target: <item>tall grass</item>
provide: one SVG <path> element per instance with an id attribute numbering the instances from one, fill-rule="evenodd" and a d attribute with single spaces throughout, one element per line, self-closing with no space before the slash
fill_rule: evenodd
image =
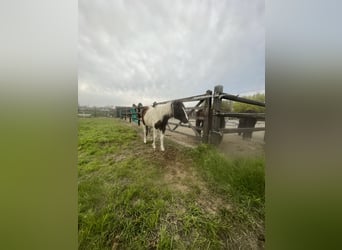
<path id="1" fill-rule="evenodd" d="M 196 163 L 195 165 L 205 179 L 209 183 L 211 188 L 216 192 L 223 194 L 229 195 L 229 199 L 231 199 L 238 205 L 249 212 L 255 212 L 261 216 L 264 215 L 265 189 L 265 162 L 264 157 L 242 158 L 238 158 L 228 159 L 217 151 L 214 147 L 207 145 L 202 145 L 194 149 L 190 154 Z"/>
<path id="2" fill-rule="evenodd" d="M 154 185 L 154 181 L 158 176 L 158 168 L 149 162 L 136 157 L 125 150 L 134 148 L 137 136 L 135 130 L 109 119 L 99 119 L 97 120 L 80 120 L 79 149 L 79 249 L 111 249 L 117 245 L 121 249 L 139 249 L 151 247 L 158 243 L 153 241 L 153 237 L 157 239 L 158 231 L 157 223 L 165 212 L 166 205 L 165 200 L 170 199 L 170 193 L 162 187 Z"/>

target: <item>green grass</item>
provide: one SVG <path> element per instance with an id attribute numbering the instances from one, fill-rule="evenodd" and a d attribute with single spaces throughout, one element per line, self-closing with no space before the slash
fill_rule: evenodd
<path id="1" fill-rule="evenodd" d="M 265 188 L 265 174 L 264 169 L 265 161 L 263 157 L 255 158 L 241 158 L 227 159 L 211 146 L 207 145 L 201 145 L 194 150 L 192 150 L 190 154 L 195 161 L 195 165 L 207 182 L 209 183 L 212 190 L 217 193 L 228 194 L 230 199 L 232 199 L 236 205 L 238 205 L 248 213 L 252 212 L 262 217 L 264 216 Z"/>
<path id="2" fill-rule="evenodd" d="M 186 149 L 166 139 L 166 152 L 153 151 L 152 146 L 143 144 L 136 125 L 132 126 L 123 121 L 106 118 L 79 119 L 78 173 L 79 209 L 78 225 L 79 229 L 79 249 L 238 249 L 250 249 L 257 244 L 259 235 L 263 234 L 264 194 L 264 159 L 239 159 L 229 160 L 217 153 L 214 148 L 203 146 L 193 149 Z M 203 202 L 207 199 L 221 200 L 232 208 L 223 207 L 210 214 Z M 189 174 L 184 179 L 172 173 L 178 169 L 186 173 L 196 172 L 194 176 Z M 175 188 L 176 184 L 186 188 L 185 190 Z M 167 173 L 172 177 L 170 182 L 166 177 Z"/>

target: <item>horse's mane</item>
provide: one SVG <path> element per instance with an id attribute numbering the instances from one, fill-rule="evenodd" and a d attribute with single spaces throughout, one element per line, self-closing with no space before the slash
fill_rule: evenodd
<path id="1" fill-rule="evenodd" d="M 172 114 L 171 102 L 170 102 L 163 104 L 159 104 L 154 107 L 152 106 L 149 107 L 152 109 L 154 109 L 157 114 L 161 116 L 166 115 L 171 116 Z"/>

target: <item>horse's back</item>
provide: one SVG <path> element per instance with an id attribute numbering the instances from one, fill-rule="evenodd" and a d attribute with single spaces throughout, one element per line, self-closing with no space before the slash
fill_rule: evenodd
<path id="1" fill-rule="evenodd" d="M 147 106 L 142 109 L 142 120 L 144 125 L 147 126 L 153 126 L 152 119 L 152 113 L 153 107 L 151 106 Z"/>

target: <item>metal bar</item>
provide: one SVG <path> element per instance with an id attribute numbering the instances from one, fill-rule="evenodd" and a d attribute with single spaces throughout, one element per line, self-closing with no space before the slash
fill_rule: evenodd
<path id="1" fill-rule="evenodd" d="M 220 100 L 221 99 L 226 99 L 235 101 L 250 104 L 264 107 L 267 105 L 263 102 L 261 102 L 244 98 L 229 94 L 225 93 L 223 93 L 219 95 Z"/>
<path id="2" fill-rule="evenodd" d="M 200 137 L 201 136 L 199 131 L 198 133 L 197 127 L 193 127 L 195 126 L 191 127 L 191 128 L 195 134 L 196 137 Z"/>
<path id="3" fill-rule="evenodd" d="M 183 98 L 172 100 L 160 102 L 156 103 L 159 104 L 163 104 L 173 101 L 190 102 L 200 100 L 202 100 L 213 97 L 211 95 L 203 94 L 201 95 L 200 95 L 189 97 Z"/>
<path id="4" fill-rule="evenodd" d="M 198 136 L 194 135 L 189 135 L 189 134 L 178 131 L 175 131 L 173 130 L 169 132 L 181 134 L 189 137 L 193 137 L 193 138 L 198 140 L 200 138 Z"/>
<path id="5" fill-rule="evenodd" d="M 192 129 L 196 136 L 200 137 L 200 132 L 199 134 L 198 129 L 195 125 L 194 127 L 191 123 L 188 123 L 190 128 Z"/>
<path id="6" fill-rule="evenodd" d="M 187 110 L 191 112 L 195 111 L 196 110 L 202 110 L 205 108 L 201 107 L 196 106 L 192 107 L 185 107 L 185 110 Z"/>
<path id="7" fill-rule="evenodd" d="M 173 125 L 176 125 L 177 127 L 180 126 L 180 127 L 193 128 L 203 130 L 203 128 L 201 127 L 194 126 L 189 123 L 189 125 L 181 124 L 172 122 L 168 122 L 168 126 L 169 124 Z"/>
<path id="8" fill-rule="evenodd" d="M 188 116 L 192 115 L 192 114 L 196 109 L 201 110 L 203 109 L 203 107 L 199 108 L 199 107 L 204 101 L 205 100 L 201 100 L 194 106 L 196 107 L 187 108 L 190 109 L 191 109 L 189 113 L 188 112 Z"/>
<path id="9" fill-rule="evenodd" d="M 255 118 L 261 120 L 265 120 L 265 113 L 233 113 L 230 112 L 226 113 L 219 113 L 213 114 L 216 116 L 223 117 L 227 117 L 244 118 Z"/>
<path id="10" fill-rule="evenodd" d="M 200 136 L 200 135 L 197 130 L 203 130 L 203 128 L 201 127 L 199 127 L 191 125 L 191 123 L 188 123 L 188 125 L 183 124 L 179 123 L 168 122 L 169 130 L 171 131 L 175 131 L 179 126 L 182 127 L 191 128 L 194 132 L 196 136 Z M 169 124 L 173 125 L 177 125 L 172 129 L 170 128 Z"/>
<path id="11" fill-rule="evenodd" d="M 178 127 L 178 126 L 190 128 L 193 126 L 189 123 L 188 122 L 189 125 L 182 124 L 180 123 L 168 122 L 168 124 L 175 125 Z"/>
<path id="12" fill-rule="evenodd" d="M 224 133 L 232 133 L 245 132 L 260 131 L 264 131 L 267 129 L 264 127 L 260 127 L 256 128 L 234 128 L 222 129 L 221 128 L 219 132 Z M 214 132 L 216 131 L 211 131 Z"/>

